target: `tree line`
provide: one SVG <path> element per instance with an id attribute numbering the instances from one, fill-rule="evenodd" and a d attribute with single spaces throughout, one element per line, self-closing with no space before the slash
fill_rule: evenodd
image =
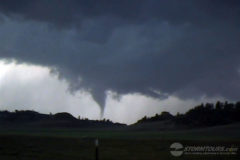
<path id="1" fill-rule="evenodd" d="M 217 101 L 215 104 L 211 103 L 201 104 L 189 110 L 185 113 L 182 114 L 178 113 L 175 115 L 173 115 L 168 112 L 163 112 L 152 117 L 146 117 L 146 116 L 139 120 L 137 123 L 151 122 L 157 121 L 170 120 L 177 124 L 184 124 L 186 125 L 199 127 L 200 126 L 204 127 L 205 126 L 212 126 L 228 124 L 238 122 L 240 122 L 240 102 L 233 103 L 229 103 L 228 101 L 223 102 Z"/>

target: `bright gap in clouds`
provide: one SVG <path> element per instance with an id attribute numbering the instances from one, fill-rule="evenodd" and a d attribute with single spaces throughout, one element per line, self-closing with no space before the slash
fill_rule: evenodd
<path id="1" fill-rule="evenodd" d="M 90 119 L 99 119 L 99 109 L 95 102 L 94 102 L 89 94 L 83 91 L 77 92 L 74 96 L 68 92 L 68 86 L 67 82 L 63 80 L 59 80 L 56 75 L 50 74 L 50 69 L 46 67 L 37 66 L 33 65 L 17 64 L 12 63 L 6 64 L 4 62 L 0 62 L 0 109 L 3 110 L 34 110 L 39 112 L 46 113 L 68 112 L 72 114 L 77 117 L 80 115 L 82 117 L 86 117 Z"/>
<path id="2" fill-rule="evenodd" d="M 174 96 L 169 96 L 168 98 L 164 99 L 157 99 L 149 97 L 139 94 L 131 94 L 123 95 L 121 99 L 119 101 L 113 98 L 110 93 L 107 99 L 106 107 L 105 112 L 105 117 L 110 119 L 114 121 L 131 124 L 144 117 L 145 116 L 149 117 L 154 116 L 157 112 L 158 114 L 163 111 L 167 111 L 174 115 L 178 113 L 184 113 L 190 109 L 191 108 L 201 103 L 205 103 L 207 102 L 214 103 L 218 100 L 222 100 L 223 101 L 224 99 L 219 97 L 217 98 L 211 98 L 202 97 L 197 100 L 190 99 L 188 100 L 182 100 Z"/>
<path id="3" fill-rule="evenodd" d="M 68 90 L 68 83 L 63 80 L 59 80 L 56 75 L 51 74 L 49 68 L 40 66 L 22 64 L 6 63 L 0 60 L 0 110 L 8 110 L 12 111 L 17 110 L 34 110 L 38 112 L 45 113 L 69 112 L 76 117 L 80 116 L 80 117 L 92 119 L 100 119 L 100 110 L 98 106 L 94 101 L 89 93 L 85 91 L 79 91 L 72 95 Z M 139 94 L 130 94 L 122 95 L 119 99 L 115 98 L 115 93 L 109 91 L 107 97 L 104 118 L 112 120 L 112 121 L 130 124 L 135 122 L 145 116 L 152 116 L 163 111 L 168 111 L 175 115 L 178 112 L 183 113 L 191 107 L 202 102 L 213 102 L 217 99 L 210 99 L 202 98 L 197 101 L 195 100 L 182 100 L 174 96 L 170 96 L 163 100 L 156 99 Z"/>

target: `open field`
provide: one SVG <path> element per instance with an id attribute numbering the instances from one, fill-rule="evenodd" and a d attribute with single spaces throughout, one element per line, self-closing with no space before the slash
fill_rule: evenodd
<path id="1" fill-rule="evenodd" d="M 11 129 L 7 130 L 2 129 L 0 135 L 0 160 L 10 159 L 15 160 L 21 159 L 25 160 L 74 160 L 81 159 L 92 160 L 94 159 L 95 151 L 94 141 L 97 136 L 100 141 L 99 152 L 100 156 L 99 159 L 110 160 L 112 159 L 117 160 L 119 159 L 124 160 L 141 160 L 176 159 L 238 159 L 237 155 L 230 156 L 230 155 L 221 156 L 211 155 L 213 156 L 205 155 L 185 155 L 176 158 L 171 155 L 169 147 L 173 142 L 179 142 L 185 146 L 188 145 L 210 145 L 239 146 L 240 142 L 240 128 L 238 124 L 218 127 L 183 131 L 166 131 L 162 132 L 158 131 L 147 132 L 120 130 L 91 130 L 69 129 L 21 129 L 15 130 Z"/>

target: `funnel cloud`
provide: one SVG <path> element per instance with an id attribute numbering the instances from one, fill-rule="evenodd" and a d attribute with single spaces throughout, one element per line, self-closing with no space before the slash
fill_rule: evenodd
<path id="1" fill-rule="evenodd" d="M 100 109 L 100 118 L 103 118 L 104 114 L 105 102 L 106 98 L 106 94 L 105 90 L 97 89 L 95 89 L 90 92 L 92 96 L 95 101 L 99 105 Z"/>

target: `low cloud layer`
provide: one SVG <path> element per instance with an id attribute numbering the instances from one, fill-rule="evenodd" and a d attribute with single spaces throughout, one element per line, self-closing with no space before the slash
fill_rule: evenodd
<path id="1" fill-rule="evenodd" d="M 13 0 L 0 3 L 1 22 L 0 27 L 0 59 L 14 59 L 21 63 L 27 63 L 36 64 L 48 67 L 61 78 L 67 80 L 72 91 L 84 90 L 90 93 L 103 110 L 107 91 L 111 91 L 121 95 L 137 93 L 151 97 L 163 99 L 173 96 L 183 99 L 198 99 L 203 96 L 210 97 L 223 97 L 230 100 L 238 100 L 240 92 L 240 75 L 239 71 L 240 49 L 240 4 L 238 0 L 222 1 L 182 1 L 172 0 L 164 2 L 151 0 L 147 1 L 53 1 L 32 1 L 26 0 L 25 3 Z"/>

